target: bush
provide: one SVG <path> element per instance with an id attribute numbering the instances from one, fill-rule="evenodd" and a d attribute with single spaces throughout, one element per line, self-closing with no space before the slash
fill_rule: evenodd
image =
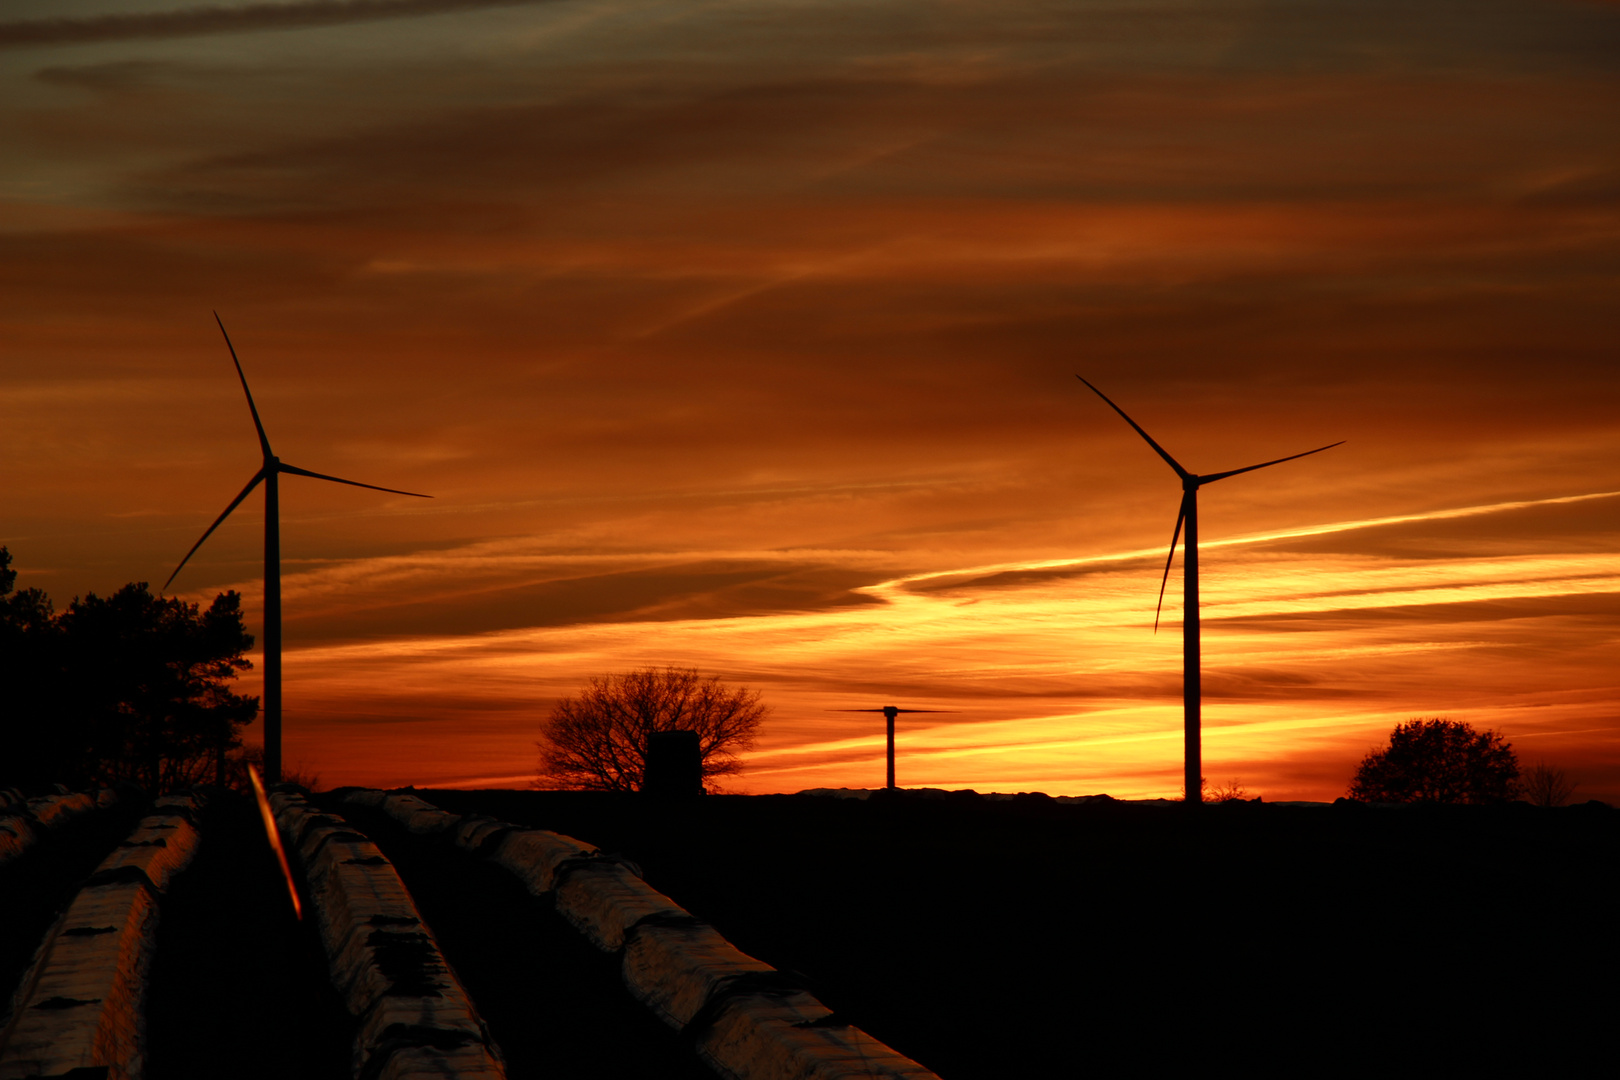
<path id="1" fill-rule="evenodd" d="M 1417 718 L 1397 726 L 1391 733 L 1389 747 L 1369 752 L 1360 763 L 1347 795 L 1354 800 L 1402 803 L 1422 802 L 1479 804 L 1509 801 L 1519 792 L 1519 765 L 1510 745 L 1495 731 L 1476 732 L 1469 724 L 1444 718 Z"/>

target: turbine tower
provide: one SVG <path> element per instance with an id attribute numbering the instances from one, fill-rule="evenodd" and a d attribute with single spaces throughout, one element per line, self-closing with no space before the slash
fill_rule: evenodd
<path id="1" fill-rule="evenodd" d="M 264 659 L 264 772 L 267 783 L 278 783 L 281 775 L 281 617 L 279 499 L 278 478 L 282 473 L 302 476 L 392 493 L 427 498 L 432 496 L 375 486 L 310 471 L 283 462 L 273 453 L 240 364 L 223 324 L 216 312 L 215 317 L 231 355 L 246 396 L 263 455 L 262 467 L 187 553 L 160 591 L 165 591 L 193 555 L 213 532 L 262 481 L 265 487 L 264 594 L 263 637 Z"/>
<path id="2" fill-rule="evenodd" d="M 1305 452 L 1237 469 L 1202 476 L 1188 472 L 1113 401 L 1087 380 L 1076 376 L 1122 417 L 1176 473 L 1182 482 L 1183 494 L 1163 577 L 1154 626 L 1156 633 L 1169 573 L 1177 543 L 1185 525 L 1184 594 L 1184 683 L 1185 797 L 1188 805 L 1200 804 L 1202 799 L 1201 736 L 1201 642 L 1200 636 L 1197 493 L 1201 486 L 1233 476 L 1324 451 L 1342 444 L 1344 440 Z"/>
<path id="3" fill-rule="evenodd" d="M 895 770 L 895 726 L 896 716 L 901 713 L 925 713 L 942 712 L 947 710 L 902 709 L 894 706 L 886 706 L 881 708 L 871 709 L 847 709 L 838 711 L 881 713 L 885 715 L 887 723 L 887 789 L 892 790 L 896 789 Z"/>

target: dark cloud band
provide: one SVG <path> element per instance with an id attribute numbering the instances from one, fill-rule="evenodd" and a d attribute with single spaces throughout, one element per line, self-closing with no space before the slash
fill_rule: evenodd
<path id="1" fill-rule="evenodd" d="M 165 38 L 315 27 L 539 3 L 548 0 L 336 0 L 310 0 L 285 4 L 252 4 L 240 7 L 198 7 L 174 11 L 68 19 L 43 19 L 0 23 L 0 48 L 92 43 L 123 40 Z"/>

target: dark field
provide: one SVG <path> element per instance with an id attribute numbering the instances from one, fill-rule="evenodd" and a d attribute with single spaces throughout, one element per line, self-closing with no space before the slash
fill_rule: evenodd
<path id="1" fill-rule="evenodd" d="M 996 803 L 970 796 L 845 800 L 808 796 L 709 796 L 686 806 L 650 805 L 636 797 L 566 793 L 425 791 L 420 795 L 452 812 L 481 814 L 566 833 L 638 861 L 650 882 L 760 960 L 801 973 L 836 1013 L 948 1078 L 1050 1075 L 1094 1067 L 1152 1074 L 1179 1065 L 1285 1068 L 1330 1057 L 1344 1066 L 1485 1059 L 1511 1048 L 1536 1052 L 1548 1065 L 1606 1039 L 1615 1003 L 1620 877 L 1620 813 L 1595 805 L 1552 810 L 1529 808 L 1214 805 L 1192 815 L 1176 804 L 1060 804 L 1038 797 Z"/>
<path id="2" fill-rule="evenodd" d="M 803 978 L 835 1013 L 951 1080 L 1080 1075 L 1163 1075 L 1168 1069 L 1291 1073 L 1499 1071 L 1511 1059 L 1538 1075 L 1592 1074 L 1592 1054 L 1611 1062 L 1620 936 L 1620 813 L 1605 807 L 1386 808 L 1225 803 L 1191 813 L 1177 804 L 1059 803 L 1037 796 L 997 802 L 962 793 L 933 799 L 916 793 L 858 801 L 809 796 L 709 796 L 682 805 L 583 793 L 419 791 L 439 807 L 563 832 L 638 862 L 648 881 L 752 955 Z M 296 924 L 252 804 L 220 791 L 203 812 L 199 853 L 163 905 L 149 997 L 148 1076 L 161 1080 L 223 1076 L 308 1080 L 349 1075 L 353 1025 L 332 988 L 310 923 Z M 385 814 L 346 805 L 338 792 L 314 798 L 372 836 L 394 863 L 506 1054 L 513 1079 L 706 1076 L 689 1044 L 657 1021 L 621 987 L 617 958 L 599 952 L 504 870 L 441 841 L 412 836 Z M 56 909 L 130 826 L 136 807 L 68 829 L 0 872 L 0 974 L 11 988 Z"/>
<path id="3" fill-rule="evenodd" d="M 268 844 L 256 806 L 246 798 L 224 792 L 211 799 L 201 815 L 202 839 L 194 862 L 176 881 L 162 908 L 147 1004 L 147 1080 L 186 1080 L 214 1076 L 298 1080 L 344 1080 L 349 1076 L 353 1023 L 328 977 L 327 961 L 311 922 L 294 921 L 281 870 Z"/>

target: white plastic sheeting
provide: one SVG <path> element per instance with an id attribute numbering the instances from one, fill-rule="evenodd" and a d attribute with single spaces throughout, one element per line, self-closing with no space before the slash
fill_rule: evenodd
<path id="1" fill-rule="evenodd" d="M 773 992 L 742 992 L 725 998 L 704 1030 L 695 1033 L 698 1051 L 721 1075 L 736 1080 L 762 1080 L 766 1078 L 801 1080 L 849 1080 L 876 1077 L 910 1080 L 939 1080 L 934 1073 L 854 1027 L 838 1022 L 831 1012 L 809 993 Z"/>
<path id="2" fill-rule="evenodd" d="M 114 788 L 103 788 L 93 792 L 61 794 L 29 799 L 12 789 L 0 792 L 0 865 L 4 865 L 40 841 L 46 833 L 76 818 L 113 805 L 121 798 Z"/>
<path id="3" fill-rule="evenodd" d="M 353 1062 L 355 1076 L 371 1080 L 424 1080 L 428 1077 L 504 1080 L 505 1073 L 500 1054 L 466 992 L 451 971 L 398 874 L 372 842 L 338 817 L 317 812 L 298 793 L 276 790 L 270 799 L 286 849 L 302 867 L 334 984 L 359 1022 Z"/>
<path id="4" fill-rule="evenodd" d="M 61 1075 L 75 1068 L 106 1067 L 109 1080 L 140 1080 L 144 1066 L 144 994 L 154 946 L 160 899 L 193 858 L 199 837 L 191 819 L 199 804 L 187 796 L 159 799 L 153 810 L 100 866 L 45 937 L 13 1000 L 10 1021 L 0 1037 L 0 1079 Z"/>
<path id="5" fill-rule="evenodd" d="M 620 953 L 625 986 L 667 1024 L 690 1035 L 699 1054 L 723 1076 L 735 1080 L 938 1080 L 934 1073 L 854 1027 L 843 1023 L 791 978 L 733 947 L 721 934 L 642 881 L 639 868 L 563 834 L 525 828 L 479 816 L 457 817 L 415 796 L 362 791 L 346 796 L 354 804 L 381 809 L 419 835 L 445 837 L 470 853 L 482 855 L 513 873 L 537 896 L 550 897 L 561 914 L 602 950 Z"/>

